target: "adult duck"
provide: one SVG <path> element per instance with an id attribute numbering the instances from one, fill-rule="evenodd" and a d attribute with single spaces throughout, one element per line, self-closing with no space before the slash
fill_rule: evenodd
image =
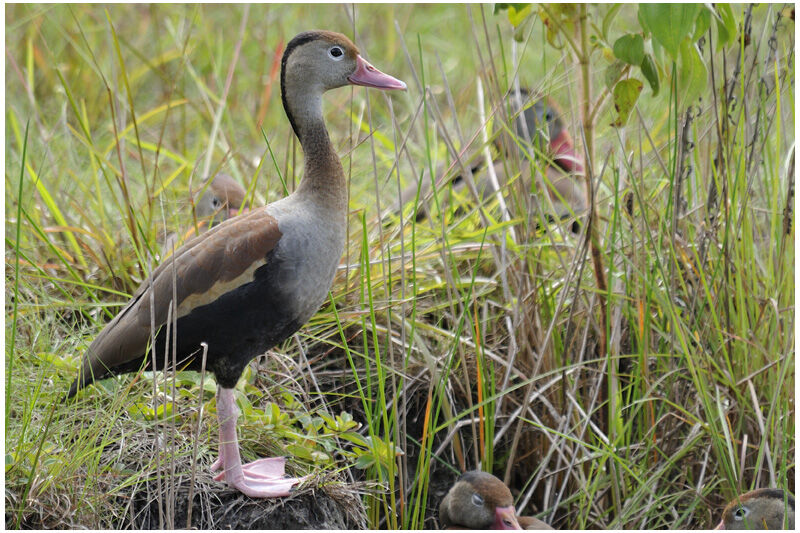
<path id="1" fill-rule="evenodd" d="M 439 520 L 442 527 L 448 529 L 554 529 L 535 517 L 517 517 L 511 492 L 505 484 L 494 475 L 480 471 L 469 471 L 461 475 L 442 501 L 439 508 Z"/>
<path id="2" fill-rule="evenodd" d="M 326 298 L 343 251 L 346 232 L 347 200 L 345 175 L 325 125 L 322 110 L 323 92 L 350 84 L 385 89 L 406 89 L 404 83 L 375 69 L 360 54 L 355 45 L 344 35 L 327 31 L 308 31 L 295 36 L 286 47 L 281 64 L 281 88 L 283 107 L 304 154 L 304 177 L 295 192 L 282 200 L 229 219 L 186 243 L 144 281 L 125 308 L 101 331 L 84 355 L 80 372 L 69 391 L 69 398 L 92 381 L 116 374 L 163 367 L 168 313 L 174 293 L 177 305 L 173 312 L 177 319 L 176 353 L 168 353 L 168 361 L 177 360 L 181 369 L 200 370 L 204 343 L 207 347 L 206 368 L 215 374 L 217 385 L 217 414 L 219 421 L 219 458 L 210 468 L 222 471 L 217 477 L 250 497 L 275 497 L 288 495 L 290 488 L 300 480 L 283 478 L 284 458 L 265 458 L 242 466 L 236 428 L 238 413 L 233 390 L 248 361 L 291 336 L 313 315 Z M 151 322 L 155 328 L 155 357 L 148 348 L 151 335 Z"/>
<path id="3" fill-rule="evenodd" d="M 175 232 L 170 232 L 164 239 L 161 249 L 163 253 L 162 258 L 170 255 L 175 247 L 197 234 L 202 233 L 221 222 L 238 214 L 249 211 L 248 207 L 243 206 L 246 194 L 244 187 L 228 174 L 218 173 L 211 180 L 207 180 L 200 189 L 200 194 L 196 194 L 193 200 L 195 214 L 197 218 L 197 226 L 187 231 L 179 242 L 179 235 Z"/>
<path id="4" fill-rule="evenodd" d="M 777 530 L 784 529 L 794 530 L 794 497 L 780 489 L 763 488 L 752 491 L 740 496 L 729 503 L 724 510 L 721 521 L 715 529 L 729 529 L 733 530 L 750 529 L 773 529 Z"/>
<path id="5" fill-rule="evenodd" d="M 243 207 L 246 191 L 243 186 L 228 174 L 220 172 L 201 188 L 202 194 L 195 200 L 195 213 L 199 219 L 207 220 L 208 227 L 212 227 L 242 212 L 247 212 L 249 208 Z"/>
<path id="6" fill-rule="evenodd" d="M 543 156 L 549 160 L 543 167 L 545 174 L 544 178 L 534 171 L 537 186 L 548 193 L 555 209 L 550 218 L 560 219 L 585 212 L 588 206 L 582 182 L 576 177 L 583 173 L 582 159 L 576 150 L 561 113 L 551 98 L 535 98 L 527 89 L 520 89 L 519 98 L 512 92 L 505 98 L 512 118 L 513 137 L 500 135 L 495 135 L 497 152 L 492 161 L 492 169 L 497 178 L 498 185 L 501 189 L 509 182 L 508 161 L 511 157 L 520 157 L 520 178 L 526 183 L 531 183 L 531 161 Z M 485 158 L 477 150 L 465 157 L 463 161 L 473 175 L 480 198 L 487 201 L 496 191 L 489 181 Z M 461 190 L 467 185 L 459 165 L 451 166 L 449 173 L 443 164 L 436 169 L 438 187 L 450 182 L 455 190 Z M 425 218 L 432 181 L 425 172 L 419 194 L 423 207 L 417 211 L 417 222 Z M 417 184 L 412 184 L 401 193 L 399 201 L 393 210 L 397 212 L 417 196 Z"/>

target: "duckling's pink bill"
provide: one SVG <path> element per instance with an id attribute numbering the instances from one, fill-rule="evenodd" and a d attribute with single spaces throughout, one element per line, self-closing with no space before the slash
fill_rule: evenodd
<path id="1" fill-rule="evenodd" d="M 357 67 L 354 73 L 347 78 L 352 84 L 381 89 L 392 90 L 406 90 L 407 87 L 405 83 L 387 74 L 383 73 L 374 67 L 359 55 L 357 57 Z"/>
<path id="2" fill-rule="evenodd" d="M 514 506 L 509 506 L 505 507 L 496 507 L 495 512 L 495 520 L 490 529 L 503 530 L 518 530 L 522 529 L 516 517 L 516 512 Z"/>

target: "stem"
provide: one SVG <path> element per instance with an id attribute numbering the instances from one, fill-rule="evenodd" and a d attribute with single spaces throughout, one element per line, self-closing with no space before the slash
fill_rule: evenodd
<path id="1" fill-rule="evenodd" d="M 599 300 L 602 311 L 601 320 L 602 327 L 598 354 L 601 358 L 605 358 L 607 339 L 607 324 L 606 299 L 607 287 L 599 242 L 599 221 L 593 189 L 594 134 L 593 121 L 593 116 L 590 109 L 591 97 L 591 75 L 589 67 L 590 46 L 588 41 L 587 12 L 586 4 L 581 4 L 580 9 L 579 24 L 578 28 L 581 45 L 581 51 L 577 58 L 580 66 L 582 91 L 581 112 L 586 159 L 585 172 L 585 184 L 588 201 L 590 205 L 587 233 L 589 238 L 592 260 L 597 283 Z"/>
<path id="2" fill-rule="evenodd" d="M 581 4 L 578 27 L 581 49 L 578 55 L 581 77 L 581 115 L 586 159 L 585 170 L 585 184 L 587 200 L 589 204 L 587 235 L 598 290 L 597 294 L 600 311 L 600 332 L 598 346 L 598 359 L 602 360 L 607 358 L 608 328 L 608 317 L 609 311 L 607 303 L 608 290 L 600 245 L 599 226 L 599 218 L 597 212 L 596 199 L 593 193 L 594 131 L 593 124 L 594 116 L 591 111 L 592 91 L 589 61 L 591 50 L 589 42 L 588 14 L 586 4 Z M 600 405 L 607 400 L 606 427 L 610 442 L 615 442 L 616 414 L 617 408 L 615 404 L 618 374 L 618 359 L 607 359 L 607 373 L 604 390 L 601 391 Z M 611 489 L 612 508 L 620 511 L 620 491 L 617 483 L 612 483 Z M 612 477 L 617 478 L 615 464 L 611 462 Z"/>

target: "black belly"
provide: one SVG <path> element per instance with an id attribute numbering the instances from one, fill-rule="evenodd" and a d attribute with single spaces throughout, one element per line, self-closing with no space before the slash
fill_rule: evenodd
<path id="1" fill-rule="evenodd" d="M 219 385 L 226 388 L 234 387 L 249 361 L 287 338 L 303 326 L 294 310 L 296 302 L 276 285 L 276 262 L 269 262 L 255 271 L 254 280 L 222 295 L 212 303 L 198 307 L 177 320 L 177 340 L 176 359 L 172 355 L 172 339 L 169 340 L 169 351 L 167 368 L 173 368 L 173 360 L 177 359 L 177 368 L 183 370 L 201 370 L 203 349 L 200 343 L 207 343 L 206 369 L 214 373 Z M 149 370 L 153 367 L 148 354 L 110 370 L 114 373 L 132 372 L 141 369 Z M 156 369 L 163 369 L 167 327 L 162 325 L 155 340 Z"/>

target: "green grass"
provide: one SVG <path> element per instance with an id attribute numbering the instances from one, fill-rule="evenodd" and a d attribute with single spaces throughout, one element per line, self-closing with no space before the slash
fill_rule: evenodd
<path id="1" fill-rule="evenodd" d="M 324 472 L 343 481 L 367 481 L 362 497 L 372 528 L 430 528 L 447 483 L 459 470 L 481 468 L 507 478 L 521 513 L 538 515 L 559 528 L 709 528 L 718 521 L 725 501 L 758 485 L 794 489 L 794 219 L 788 181 L 793 179 L 794 130 L 793 23 L 784 18 L 775 26 L 777 5 L 754 8 L 750 43 L 740 58 L 738 44 L 706 54 L 717 89 L 708 88 L 689 119 L 665 80 L 657 97 L 646 87 L 625 128 L 613 129 L 608 100 L 599 110 L 592 134 L 595 194 L 594 241 L 544 220 L 535 189 L 518 178 L 504 188 L 505 212 L 495 198 L 480 202 L 466 189 L 438 183 L 430 193 L 430 217 L 416 221 L 423 200 L 413 199 L 399 214 L 390 212 L 401 191 L 441 166 L 461 169 L 455 154 L 473 155 L 493 133 L 505 129 L 502 96 L 519 70 L 521 85 L 552 96 L 563 109 L 574 140 L 581 140 L 578 105 L 582 73 L 565 49 L 550 47 L 538 19 L 515 46 L 506 14 L 493 15 L 489 6 L 425 5 L 94 6 L 12 5 L 6 6 L 6 527 L 117 527 L 129 520 L 128 497 L 143 483 L 159 483 L 162 496 L 175 489 L 171 471 L 201 477 L 214 457 L 217 443 L 213 376 L 133 374 L 99 383 L 72 403 L 60 404 L 88 344 L 160 260 L 165 231 L 187 232 L 194 222 L 190 197 L 206 173 L 224 169 L 247 187 L 252 206 L 276 200 L 299 183 L 301 154 L 279 103 L 279 46 L 304 29 L 327 28 L 349 34 L 376 67 L 408 82 L 408 93 L 388 95 L 360 88 L 334 90 L 325 96 L 326 119 L 351 185 L 347 248 L 329 300 L 297 335 L 251 365 L 239 385 L 243 457 L 286 453 L 292 473 Z M 604 61 L 596 51 L 591 71 L 596 99 L 603 89 Z M 617 34 L 635 29 L 636 10 L 623 5 Z M 723 111 L 722 81 L 732 81 L 736 106 Z M 170 497 L 163 497 L 161 524 L 182 526 L 170 521 Z M 497 156 L 514 175 L 521 161 Z"/>

